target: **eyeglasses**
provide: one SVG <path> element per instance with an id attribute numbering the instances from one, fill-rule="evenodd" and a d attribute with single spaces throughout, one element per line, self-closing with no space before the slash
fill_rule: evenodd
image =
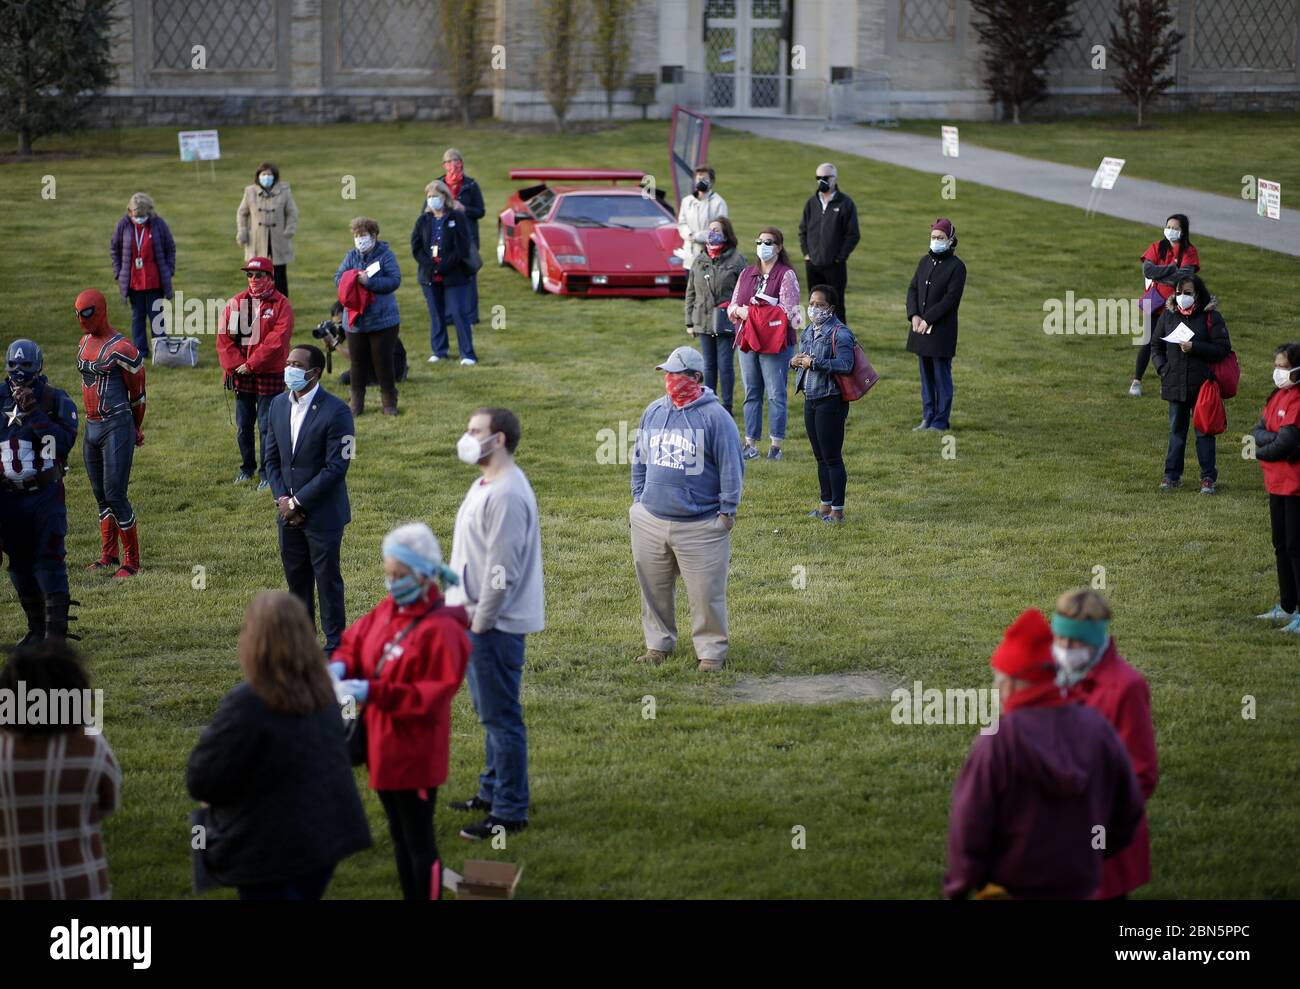
<path id="1" fill-rule="evenodd" d="M 78 316 L 85 318 L 89 318 L 93 316 L 96 311 L 95 307 L 91 306 L 77 311 Z"/>
<path id="2" fill-rule="evenodd" d="M 260 271 L 249 271 L 245 273 L 250 280 L 254 280 L 271 277 L 268 272 Z"/>

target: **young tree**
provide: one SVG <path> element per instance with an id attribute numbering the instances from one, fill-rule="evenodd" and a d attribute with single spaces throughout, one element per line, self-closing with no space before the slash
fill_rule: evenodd
<path id="1" fill-rule="evenodd" d="M 1172 29 L 1176 14 L 1169 0 L 1119 0 L 1116 10 L 1118 23 L 1113 25 L 1109 42 L 1109 54 L 1120 70 L 1115 86 L 1137 109 L 1137 127 L 1143 127 L 1144 109 L 1149 102 L 1174 84 L 1174 77 L 1166 74 L 1184 36 Z"/>
<path id="2" fill-rule="evenodd" d="M 0 0 L 0 129 L 16 131 L 20 154 L 31 155 L 33 141 L 42 135 L 69 131 L 81 125 L 90 104 L 113 79 L 108 36 L 112 20 L 112 0 Z"/>
<path id="3" fill-rule="evenodd" d="M 971 0 L 971 6 L 981 16 L 973 22 L 984 49 L 982 62 L 991 100 L 1002 105 L 1004 118 L 1009 111 L 1013 123 L 1020 123 L 1023 111 L 1043 99 L 1046 93 L 1046 65 L 1050 58 L 1066 42 L 1081 34 L 1072 24 L 1074 0 Z"/>
<path id="4" fill-rule="evenodd" d="M 628 22 L 635 4 L 634 0 L 591 0 L 593 17 L 592 38 L 597 78 L 606 94 L 607 115 L 612 118 L 614 96 L 624 83 L 630 61 L 631 42 Z"/>
<path id="5" fill-rule="evenodd" d="M 483 17 L 483 0 L 439 0 L 444 49 L 451 85 L 460 105 L 463 123 L 470 124 L 472 116 L 472 99 L 479 86 L 488 61 L 487 39 Z"/>
<path id="6" fill-rule="evenodd" d="M 556 117 L 556 131 L 564 131 L 565 119 L 570 104 L 580 87 L 579 57 L 580 51 L 579 9 L 581 0 L 534 0 L 538 20 L 537 27 L 542 44 L 538 65 L 541 87 Z"/>

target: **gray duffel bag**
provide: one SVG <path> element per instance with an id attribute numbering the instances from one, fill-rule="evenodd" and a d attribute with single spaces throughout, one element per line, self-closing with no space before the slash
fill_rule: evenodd
<path id="1" fill-rule="evenodd" d="M 196 367 L 199 362 L 199 339 L 192 337 L 181 337 L 159 336 L 152 339 L 151 344 L 153 349 L 152 362 L 154 366 L 175 367 Z"/>

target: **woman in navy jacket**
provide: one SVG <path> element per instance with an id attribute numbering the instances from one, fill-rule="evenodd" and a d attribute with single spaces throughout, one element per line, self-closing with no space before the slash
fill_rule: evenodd
<path id="1" fill-rule="evenodd" d="M 150 354 L 149 341 L 153 335 L 162 335 L 163 325 L 157 324 L 158 333 L 150 333 L 150 325 L 156 315 L 155 307 L 160 300 L 173 298 L 173 279 L 176 257 L 174 239 L 166 223 L 157 213 L 153 200 L 146 193 L 138 192 L 130 197 L 127 210 L 118 223 L 110 242 L 110 256 L 122 299 L 132 306 L 132 339 L 138 351 L 146 357 Z"/>
<path id="2" fill-rule="evenodd" d="M 835 375 L 849 373 L 853 369 L 855 340 L 848 328 L 835 317 L 838 295 L 831 286 L 819 285 L 811 289 L 807 313 L 809 321 L 801 336 L 800 351 L 791 361 L 791 367 L 796 369 L 796 392 L 803 391 L 805 398 L 805 426 L 816 461 L 821 504 L 808 515 L 826 522 L 843 523 L 847 476 L 842 453 L 846 420 L 850 403 L 842 397 Z"/>
<path id="3" fill-rule="evenodd" d="M 354 416 L 363 414 L 367 379 L 373 375 L 379 384 L 384 415 L 397 415 L 397 394 L 394 369 L 394 350 L 400 327 L 396 290 L 400 286 L 401 276 L 396 258 L 388 243 L 378 239 L 379 226 L 372 218 L 358 217 L 349 224 L 355 245 L 345 256 L 335 275 L 336 286 L 348 270 L 360 270 L 359 282 L 373 295 L 362 313 L 353 320 L 346 309 L 344 315 L 348 352 L 353 366 L 350 382 L 352 412 Z M 366 275 L 365 270 L 377 261 L 381 267 L 372 275 Z"/>
<path id="4" fill-rule="evenodd" d="M 430 336 L 431 354 L 427 362 L 435 363 L 448 357 L 449 343 L 446 326 L 449 321 L 455 323 L 462 366 L 473 366 L 477 360 L 472 341 L 469 255 L 471 248 L 470 222 L 463 213 L 453 208 L 450 190 L 442 180 L 433 180 L 426 188 L 425 208 L 415 222 L 411 236 L 411 250 L 418 267 L 418 279 L 424 294 L 430 318 Z"/>

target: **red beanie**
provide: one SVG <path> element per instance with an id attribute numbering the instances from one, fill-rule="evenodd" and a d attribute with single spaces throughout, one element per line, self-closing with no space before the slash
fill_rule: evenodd
<path id="1" fill-rule="evenodd" d="M 1027 609 L 1008 627 L 1001 642 L 990 659 L 990 665 L 996 670 L 1008 676 L 1034 683 L 1053 681 L 1055 677 L 1055 667 L 1051 652 L 1053 633 L 1044 615 L 1036 609 Z"/>

